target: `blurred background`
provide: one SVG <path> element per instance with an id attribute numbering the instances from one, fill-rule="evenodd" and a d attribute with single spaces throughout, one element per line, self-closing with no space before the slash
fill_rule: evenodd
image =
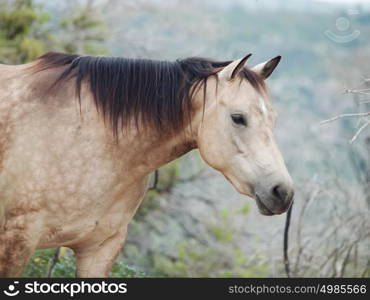
<path id="1" fill-rule="evenodd" d="M 254 53 L 248 62 L 250 66 L 282 54 L 282 62 L 268 81 L 273 102 L 279 114 L 276 136 L 296 186 L 295 204 L 293 208 L 289 249 L 292 276 L 333 277 L 370 277 L 370 131 L 365 129 L 368 123 L 367 117 L 345 117 L 321 126 L 321 121 L 343 113 L 360 113 L 369 111 L 370 63 L 370 5 L 368 1 L 332 0 L 238 0 L 219 1 L 141 0 L 73 0 L 57 1 L 35 0 L 0 0 L 0 63 L 17 64 L 29 61 L 48 51 L 59 51 L 84 54 L 136 57 L 170 60 L 192 56 L 210 57 L 222 60 L 236 59 L 248 53 Z M 285 276 L 282 251 L 285 215 L 267 217 L 260 215 L 253 200 L 238 194 L 224 178 L 201 161 L 197 152 L 193 151 L 184 157 L 160 169 L 158 187 L 149 192 L 130 226 L 127 241 L 110 276 L 117 277 L 271 277 Z M 40 250 L 34 254 L 24 274 L 30 277 L 73 277 L 75 270 L 73 252 L 62 247 L 57 254 L 54 249 Z"/>

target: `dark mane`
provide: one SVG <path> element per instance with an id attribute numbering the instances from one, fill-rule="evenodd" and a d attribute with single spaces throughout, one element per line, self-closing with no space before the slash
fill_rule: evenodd
<path id="1" fill-rule="evenodd" d="M 55 53 L 51 52 L 41 56 L 35 70 L 40 71 L 51 68 L 65 66 L 64 70 L 53 86 L 70 79 L 74 79 L 76 87 L 76 92 L 80 100 L 82 82 L 87 82 L 94 98 L 97 109 L 110 124 L 115 134 L 127 125 L 128 121 L 134 119 L 137 125 L 142 124 L 152 126 L 160 131 L 166 130 L 175 131 L 183 127 L 186 117 L 190 115 L 192 97 L 197 88 L 204 84 L 206 90 L 206 81 L 209 76 L 213 76 L 223 67 L 230 63 L 230 61 L 219 62 L 201 58 L 188 58 L 172 62 L 168 61 L 160 61 L 145 59 L 130 59 L 118 57 L 81 56 L 73 54 Z M 264 88 L 263 80 L 251 70 L 245 68 L 240 74 L 246 79 L 259 91 Z"/>

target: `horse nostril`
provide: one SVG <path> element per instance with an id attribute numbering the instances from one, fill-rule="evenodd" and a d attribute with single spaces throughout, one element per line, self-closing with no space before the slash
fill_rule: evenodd
<path id="1" fill-rule="evenodd" d="M 283 201 L 287 198 L 288 194 L 289 193 L 287 188 L 286 188 L 282 185 L 275 185 L 272 189 L 272 195 L 279 199 Z"/>

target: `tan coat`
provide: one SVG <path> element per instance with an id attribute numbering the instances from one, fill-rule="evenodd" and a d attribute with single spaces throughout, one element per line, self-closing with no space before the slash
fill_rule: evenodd
<path id="1" fill-rule="evenodd" d="M 117 142 L 97 111 L 90 92 L 87 88 L 83 87 L 81 112 L 72 84 L 66 84 L 49 94 L 45 86 L 54 80 L 59 72 L 53 69 L 31 74 L 26 70 L 33 64 L 17 66 L 0 65 L 0 266 L 0 276 L 19 276 L 32 253 L 35 249 L 65 246 L 73 249 L 77 257 L 77 276 L 108 276 L 115 259 L 122 247 L 127 233 L 127 227 L 146 192 L 148 174 L 194 148 L 200 148 L 201 155 L 211 166 L 221 171 L 241 193 L 257 198 L 264 203 L 260 209 L 264 214 L 281 213 L 287 210 L 292 194 L 292 183 L 272 135 L 275 119 L 272 107 L 267 97 L 263 99 L 247 82 L 239 83 L 230 81 L 231 72 L 236 68 L 235 62 L 220 72 L 219 95 L 215 93 L 215 79 L 208 79 L 207 100 L 203 119 L 203 103 L 198 92 L 193 99 L 192 124 L 176 136 L 159 137 L 150 127 L 140 133 L 134 128 L 130 128 L 120 135 Z M 256 122 L 251 117 L 249 130 L 256 129 L 254 139 L 244 132 L 236 139 L 232 128 L 225 123 L 231 120 L 224 117 L 225 111 L 229 116 L 230 109 L 256 115 Z M 285 184 L 289 190 L 284 203 L 268 205 L 275 199 L 267 195 L 276 181 Z M 264 69 L 260 66 L 255 70 L 261 73 Z M 270 207 L 267 213 L 266 206 Z"/>

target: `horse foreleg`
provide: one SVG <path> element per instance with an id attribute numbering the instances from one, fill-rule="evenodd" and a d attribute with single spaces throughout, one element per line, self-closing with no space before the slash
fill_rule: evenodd
<path id="1" fill-rule="evenodd" d="M 107 277 L 119 253 L 123 246 L 127 233 L 127 228 L 128 224 L 134 215 L 145 194 L 148 178 L 146 177 L 131 186 L 125 190 L 125 197 L 120 199 L 112 206 L 110 211 L 106 214 L 105 218 L 99 219 L 99 227 L 95 228 L 96 233 L 91 237 L 80 244 L 72 248 L 76 254 L 77 262 L 77 277 Z M 104 239 L 100 240 L 96 240 L 99 236 L 103 236 L 108 229 L 109 235 Z M 110 232 L 114 227 L 113 234 Z"/>
<path id="2" fill-rule="evenodd" d="M 124 229 L 111 236 L 105 240 L 100 244 L 88 247 L 82 247 L 74 248 L 77 260 L 77 269 L 76 273 L 77 277 L 108 277 L 112 267 L 119 253 L 123 246 L 126 236 L 128 230 Z"/>
<path id="3" fill-rule="evenodd" d="M 37 229 L 24 226 L 24 222 L 17 221 L 17 222 L 10 221 L 10 222 L 1 228 L 0 229 L 0 277 L 20 277 L 28 261 L 36 247 L 38 239 Z"/>

